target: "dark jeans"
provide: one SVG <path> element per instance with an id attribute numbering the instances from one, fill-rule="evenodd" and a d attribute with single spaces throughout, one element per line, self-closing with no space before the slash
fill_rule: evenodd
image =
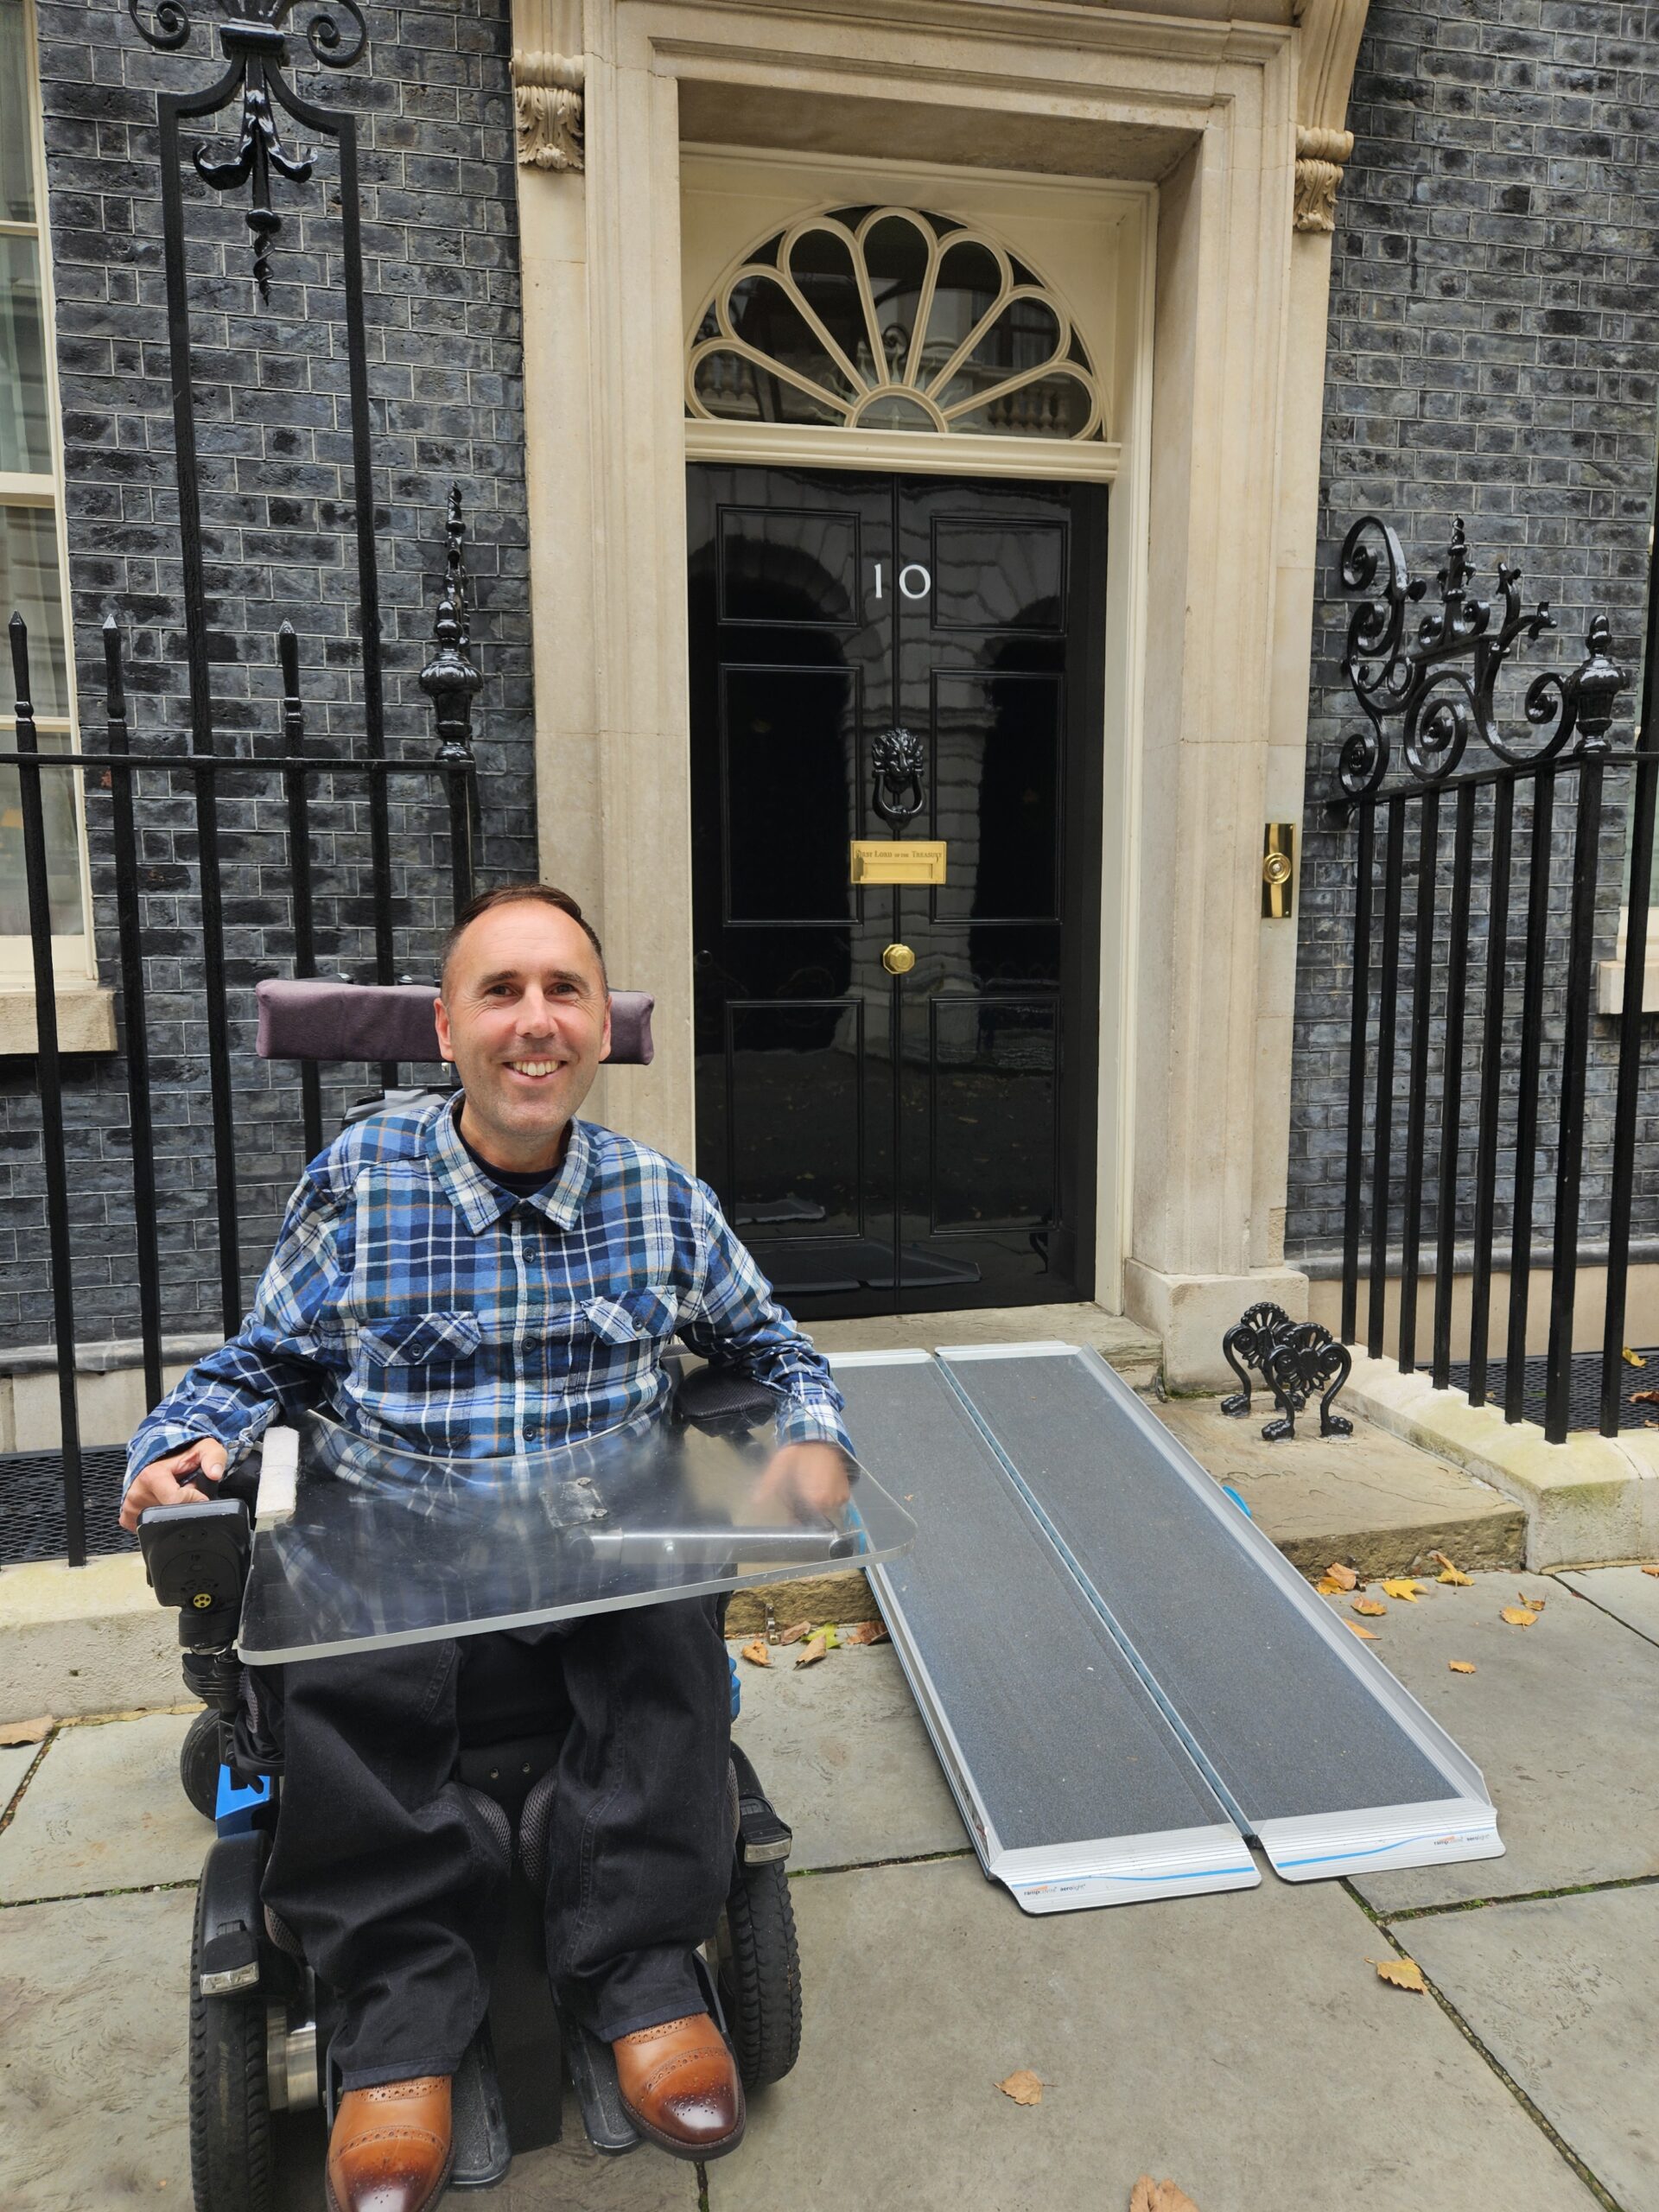
<path id="1" fill-rule="evenodd" d="M 478 1637 L 254 1670 L 261 1721 L 283 1763 L 283 1790 L 264 1898 L 296 1935 L 315 1972 L 339 1995 L 345 2018 L 333 2046 L 347 2089 L 455 2069 L 487 2006 L 489 1976 L 502 1933 L 509 1870 L 506 1856 L 456 1778 L 460 1673 L 499 1637 Z M 606 1613 L 513 1637 L 556 1648 L 569 1713 L 554 1796 L 546 1916 L 549 1974 L 561 1999 L 607 2040 L 704 2007 L 690 1954 L 713 1933 L 730 1882 L 729 1676 L 715 1600 L 698 1599 Z"/>

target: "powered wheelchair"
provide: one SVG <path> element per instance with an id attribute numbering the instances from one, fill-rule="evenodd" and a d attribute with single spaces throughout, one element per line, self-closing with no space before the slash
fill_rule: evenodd
<path id="1" fill-rule="evenodd" d="M 282 1783 L 236 1727 L 244 1678 L 235 1644 L 249 1576 L 259 1469 L 257 1454 L 230 1473 L 203 1503 L 146 1510 L 138 1532 L 148 1575 L 161 1604 L 177 1609 L 185 1684 L 205 1704 L 184 1740 L 180 1775 L 189 1802 L 216 1825 L 199 1885 L 191 1956 L 188 2062 L 192 2175 L 196 2212 L 274 2212 L 296 2164 L 320 2165 L 339 2090 L 329 2057 L 335 2000 L 308 1967 L 290 1931 L 262 1904 L 261 1889 Z M 544 1971 L 543 1916 L 551 1789 L 563 1734 L 558 1669 L 544 1646 L 494 1642 L 461 1674 L 460 1782 L 512 1855 L 509 1916 L 487 2014 L 454 2079 L 453 2190 L 488 2189 L 505 2177 L 512 2155 L 558 2139 L 561 2123 L 561 2057 L 593 2145 L 621 2155 L 641 2143 L 621 2105 L 610 2049 L 556 2005 Z M 798 2056 L 801 1977 L 785 1866 L 792 1840 L 743 1751 L 731 1752 L 732 1878 L 716 1936 L 697 1962 L 710 2012 L 728 2039 L 747 2089 L 781 2080 Z M 260 1049 L 266 1057 L 422 1059 L 420 1020 L 430 1024 L 430 992 L 262 985 Z M 771 1394 L 741 1378 L 673 1360 L 676 1422 L 745 1445 L 774 1409 Z M 629 1008 L 622 1058 L 649 1059 L 649 1000 Z M 419 1096 L 403 1091 L 363 1102 L 352 1118 Z M 731 1669 L 734 1719 L 740 1694 Z"/>

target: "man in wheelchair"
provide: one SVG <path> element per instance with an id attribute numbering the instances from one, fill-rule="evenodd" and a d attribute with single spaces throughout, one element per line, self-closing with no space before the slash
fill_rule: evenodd
<path id="1" fill-rule="evenodd" d="M 542 885 L 486 892 L 460 917 L 446 950 L 435 1023 L 459 1094 L 351 1126 L 304 1171 L 250 1314 L 237 1338 L 191 1370 L 133 1437 L 123 1526 L 152 1506 L 197 1503 L 272 1420 L 317 1406 L 363 1438 L 435 1457 L 474 1460 L 537 1452 L 662 1415 L 671 1391 L 662 1358 L 675 1336 L 776 1395 L 778 1447 L 761 1484 L 804 1512 L 833 1513 L 849 1497 L 847 1443 L 829 1370 L 779 1305 L 704 1185 L 662 1154 L 575 1116 L 609 1048 L 609 997 L 600 943 L 573 899 Z M 451 2082 L 486 2011 L 510 1872 L 506 1844 L 457 1779 L 459 1681 L 509 1637 L 482 1635 L 247 1670 L 251 1708 L 238 1722 L 283 1779 L 263 1897 L 339 2005 L 332 2052 L 340 2090 L 326 2166 L 331 2212 L 420 2212 L 442 2192 L 451 2159 Z M 555 1668 L 568 1720 L 551 1798 L 546 1923 L 549 1977 L 564 2009 L 612 2048 L 623 2108 L 639 2133 L 675 2155 L 703 2160 L 734 2149 L 745 2126 L 742 2088 L 696 1974 L 696 1950 L 712 1936 L 731 1879 L 730 1694 L 719 1600 L 698 1598 L 511 1632 Z"/>

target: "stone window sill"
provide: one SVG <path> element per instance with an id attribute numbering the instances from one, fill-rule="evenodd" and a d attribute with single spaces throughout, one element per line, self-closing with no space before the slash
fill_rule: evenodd
<path id="1" fill-rule="evenodd" d="M 60 984 L 55 995 L 59 1049 L 65 1053 L 113 1053 L 118 1050 L 113 990 L 86 982 L 78 986 Z M 35 991 L 30 988 L 0 986 L 0 1055 L 33 1054 L 38 1050 Z"/>

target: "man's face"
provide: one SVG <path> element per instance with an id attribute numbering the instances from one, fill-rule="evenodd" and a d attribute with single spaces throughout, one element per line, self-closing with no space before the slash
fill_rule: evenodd
<path id="1" fill-rule="evenodd" d="M 567 1125 L 582 1103 L 610 1047 L 609 1001 L 597 957 L 582 929 L 565 913 L 542 902 L 524 900 L 492 908 L 470 925 L 453 953 L 435 1015 L 440 1046 L 456 1066 L 466 1096 L 463 1119 L 467 1139 L 499 1166 L 532 1168 L 557 1160 Z"/>

